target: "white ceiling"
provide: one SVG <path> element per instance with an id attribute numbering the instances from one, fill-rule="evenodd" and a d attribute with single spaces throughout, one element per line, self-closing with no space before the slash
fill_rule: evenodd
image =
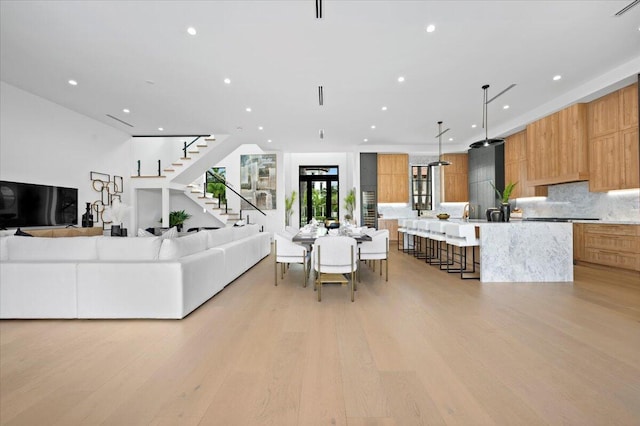
<path id="1" fill-rule="evenodd" d="M 617 83 L 633 81 L 640 70 L 640 5 L 620 17 L 612 16 L 632 0 L 580 1 L 323 1 L 323 19 L 315 18 L 315 1 L 1 1 L 1 80 L 133 135 L 202 134 L 231 134 L 235 143 L 256 143 L 265 149 L 301 152 L 350 150 L 437 152 L 437 120 L 450 130 L 443 139 L 443 152 L 463 151 L 470 143 L 484 138 L 482 125 L 482 84 L 490 84 L 489 98 L 513 83 L 518 85 L 489 105 L 489 137 L 505 136 L 530 121 Z M 318 106 L 318 85 L 324 86 L 324 106 Z M 106 117 L 106 113 L 133 124 L 133 129 Z M 197 36 L 187 35 L 188 26 L 197 28 Z M 437 26 L 434 33 L 424 31 L 429 23 Z M 69 78 L 79 82 L 74 88 L 67 83 Z M 556 73 L 564 77 L 559 81 L 551 80 Z M 319 129 L 324 129 L 324 140 L 319 139 Z"/>

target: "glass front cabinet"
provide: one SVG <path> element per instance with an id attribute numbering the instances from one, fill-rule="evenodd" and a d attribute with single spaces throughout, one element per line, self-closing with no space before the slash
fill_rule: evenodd
<path id="1" fill-rule="evenodd" d="M 412 182 L 412 192 L 411 196 L 412 202 L 412 209 L 420 211 L 421 210 L 432 210 L 432 181 L 431 168 L 428 166 L 419 166 L 413 165 L 411 166 Z"/>

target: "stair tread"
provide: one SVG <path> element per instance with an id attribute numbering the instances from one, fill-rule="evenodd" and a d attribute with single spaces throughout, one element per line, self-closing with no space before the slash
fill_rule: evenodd
<path id="1" fill-rule="evenodd" d="M 172 166 L 183 166 L 183 164 L 181 163 L 172 163 Z"/>
<path id="2" fill-rule="evenodd" d="M 210 137 L 208 138 L 204 138 L 205 141 L 216 141 L 216 139 L 214 138 L 210 138 Z"/>
<path id="3" fill-rule="evenodd" d="M 189 154 L 197 154 L 200 152 L 198 151 L 188 151 Z"/>
<path id="4" fill-rule="evenodd" d="M 191 160 L 191 157 L 181 157 L 180 160 Z"/>
<path id="5" fill-rule="evenodd" d="M 205 144 L 199 144 L 195 146 L 199 148 L 205 148 L 209 146 Z"/>
<path id="6" fill-rule="evenodd" d="M 138 176 L 136 175 L 132 175 L 131 178 L 166 178 L 166 176 L 164 175 L 159 175 L 161 176 L 155 175 L 142 175 Z"/>
<path id="7" fill-rule="evenodd" d="M 163 169 L 164 172 L 175 172 L 175 169 L 171 169 L 167 168 L 168 169 Z"/>

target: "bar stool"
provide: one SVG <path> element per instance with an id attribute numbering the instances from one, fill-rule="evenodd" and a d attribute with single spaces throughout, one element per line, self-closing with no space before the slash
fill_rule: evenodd
<path id="1" fill-rule="evenodd" d="M 407 241 L 406 246 L 404 252 L 408 254 L 414 254 L 416 249 L 416 240 L 417 230 L 416 226 L 417 220 L 409 219 L 405 221 L 405 236 Z"/>
<path id="2" fill-rule="evenodd" d="M 433 221 L 429 223 L 430 236 L 429 238 L 433 240 L 435 245 L 435 251 L 434 256 L 430 259 L 428 259 L 428 263 L 432 265 L 438 264 L 440 270 L 445 270 L 447 265 L 444 261 L 448 262 L 448 259 L 444 256 L 446 245 L 446 235 L 445 228 L 447 222 L 439 220 L 437 221 Z"/>
<path id="3" fill-rule="evenodd" d="M 464 273 L 471 273 L 475 274 L 476 270 L 475 251 L 475 247 L 479 247 L 479 240 L 476 236 L 475 231 L 475 226 L 471 224 L 459 224 L 451 223 L 446 225 L 445 229 L 447 248 L 447 272 L 460 272 L 460 279 L 479 279 L 479 276 L 465 276 Z M 468 270 L 467 259 L 467 248 L 472 247 L 472 269 Z M 459 264 L 459 268 L 449 268 L 455 264 Z M 451 253 L 451 258 L 449 258 L 449 246 L 452 246 Z M 456 254 L 455 246 L 460 251 Z M 456 255 L 458 260 L 456 262 Z"/>
<path id="4" fill-rule="evenodd" d="M 398 250 L 403 250 L 404 252 L 404 236 L 406 232 L 405 223 L 406 219 L 398 219 L 397 238 L 398 236 Z M 401 239 L 401 235 L 402 233 L 402 237 Z"/>
<path id="5" fill-rule="evenodd" d="M 415 251 L 414 256 L 419 259 L 426 259 L 428 256 L 427 249 L 429 237 L 429 226 L 427 220 L 418 220 L 416 224 L 416 236 L 418 243 L 418 249 Z M 422 248 L 424 240 L 424 253 Z"/>

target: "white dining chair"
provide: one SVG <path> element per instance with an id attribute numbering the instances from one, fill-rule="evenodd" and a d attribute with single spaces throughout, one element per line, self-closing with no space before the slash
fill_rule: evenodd
<path id="1" fill-rule="evenodd" d="M 386 268 L 385 281 L 388 281 L 388 270 L 389 248 L 389 231 L 386 229 L 382 229 L 370 234 L 371 238 L 371 241 L 364 241 L 358 246 L 359 254 L 358 256 L 361 261 L 373 261 L 373 269 L 375 273 L 375 260 L 379 260 L 380 270 L 380 275 L 382 275 L 382 262 L 384 259 Z M 361 274 L 360 272 L 359 277 L 360 279 Z"/>
<path id="2" fill-rule="evenodd" d="M 445 270 L 447 261 L 446 256 L 446 231 L 445 229 L 447 222 L 441 220 L 429 222 L 430 239 L 434 241 L 434 256 L 427 262 L 433 265 L 437 264 L 441 270 Z"/>
<path id="3" fill-rule="evenodd" d="M 354 279 L 358 267 L 357 252 L 357 243 L 354 238 L 345 236 L 327 236 L 316 239 L 313 246 L 312 267 L 316 275 L 315 284 L 318 295 L 318 301 L 321 302 L 322 283 L 340 283 L 344 285 L 350 284 L 351 301 L 354 301 L 355 284 Z M 349 274 L 349 279 L 345 278 L 345 274 Z"/>
<path id="4" fill-rule="evenodd" d="M 283 235 L 278 233 L 274 233 L 275 268 L 275 286 L 277 286 L 278 278 L 278 265 L 280 265 L 280 271 L 281 279 L 283 279 L 285 271 L 290 264 L 303 264 L 304 282 L 304 287 L 306 287 L 310 257 L 309 253 L 306 247 L 292 242 L 290 235 Z"/>

